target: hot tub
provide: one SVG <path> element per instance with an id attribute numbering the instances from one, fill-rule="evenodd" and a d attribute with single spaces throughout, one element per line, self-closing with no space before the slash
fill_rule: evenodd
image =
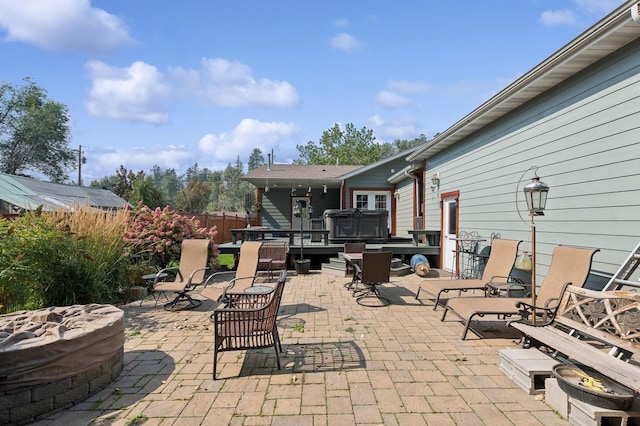
<path id="1" fill-rule="evenodd" d="M 383 243 L 388 241 L 388 211 L 385 209 L 369 210 L 351 209 L 330 209 L 324 211 L 325 228 L 329 230 L 329 242 L 336 243 L 354 241 L 361 241 L 373 243 Z"/>

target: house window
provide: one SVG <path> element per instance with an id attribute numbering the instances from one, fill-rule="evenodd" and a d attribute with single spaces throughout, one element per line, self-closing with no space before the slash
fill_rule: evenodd
<path id="1" fill-rule="evenodd" d="M 353 207 L 363 210 L 385 209 L 390 211 L 391 205 L 391 193 L 388 191 L 368 191 L 358 190 L 354 192 Z"/>
<path id="2" fill-rule="evenodd" d="M 363 210 L 369 210 L 384 209 L 389 212 L 388 219 L 388 225 L 391 230 L 391 191 L 359 190 L 355 190 L 353 194 L 353 206 L 358 209 Z"/>
<path id="3" fill-rule="evenodd" d="M 368 204 L 369 197 L 368 194 L 356 194 L 355 203 L 355 207 L 362 210 L 363 209 L 369 209 Z"/>

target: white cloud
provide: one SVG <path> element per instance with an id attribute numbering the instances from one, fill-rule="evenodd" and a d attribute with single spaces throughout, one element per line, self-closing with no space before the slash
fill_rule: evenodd
<path id="1" fill-rule="evenodd" d="M 345 32 L 336 34 L 331 40 L 330 43 L 333 48 L 346 51 L 348 52 L 352 51 L 357 50 L 361 47 L 361 43 L 353 36 Z"/>
<path id="2" fill-rule="evenodd" d="M 413 139 L 417 137 L 421 134 L 426 134 L 426 132 L 420 129 L 414 116 L 404 116 L 391 119 L 387 119 L 379 115 L 370 116 L 367 122 L 368 126 L 373 130 L 376 137 L 379 141 L 386 141 L 391 142 L 398 139 Z"/>
<path id="3" fill-rule="evenodd" d="M 350 24 L 349 20 L 345 18 L 341 18 L 333 21 L 333 25 L 336 27 L 340 27 L 345 28 L 343 27 L 348 27 Z"/>
<path id="4" fill-rule="evenodd" d="M 564 10 L 546 11 L 541 14 L 541 21 L 544 25 L 549 26 L 570 24 L 574 24 L 578 21 L 576 16 L 574 12 L 567 9 L 562 9 Z"/>
<path id="5" fill-rule="evenodd" d="M 411 100 L 411 96 L 414 96 L 430 92 L 434 89 L 430 84 L 423 82 L 412 82 L 405 80 L 397 81 L 391 80 L 386 83 L 386 89 L 379 92 L 376 97 L 376 102 L 385 107 L 393 108 L 412 107 L 416 104 Z"/>
<path id="6" fill-rule="evenodd" d="M 121 165 L 135 173 L 141 170 L 147 172 L 157 165 L 162 169 L 176 169 L 178 175 L 186 170 L 187 165 L 194 164 L 197 160 L 196 156 L 191 148 L 183 145 L 179 146 L 156 146 L 109 149 L 97 148 L 89 149 L 87 154 L 88 162 L 82 169 L 87 183 L 91 180 L 114 175 Z"/>
<path id="7" fill-rule="evenodd" d="M 426 93 L 433 90 L 433 88 L 430 84 L 423 82 L 413 82 L 405 80 L 396 81 L 391 79 L 387 84 L 388 88 L 393 91 L 408 95 L 413 95 Z"/>
<path id="8" fill-rule="evenodd" d="M 542 13 L 540 19 L 543 24 L 547 26 L 564 25 L 572 25 L 579 24 L 585 21 L 592 21 L 594 16 L 599 18 L 615 9 L 620 5 L 619 0 L 573 0 L 574 7 L 560 10 L 548 10 Z"/>
<path id="9" fill-rule="evenodd" d="M 89 0 L 57 0 L 53 1 L 31 0 L 1 0 L 0 5 L 0 27 L 6 31 L 5 41 L 21 41 L 31 43 L 46 50 L 57 51 L 83 51 L 93 53 L 100 53 L 113 51 L 121 47 L 129 46 L 136 43 L 129 34 L 126 25 L 117 17 L 101 9 L 91 7 Z"/>
<path id="10" fill-rule="evenodd" d="M 601 14 L 608 13 L 612 11 L 617 8 L 620 4 L 620 0 L 573 0 L 574 4 L 581 9 L 589 13 L 596 14 Z"/>
<path id="11" fill-rule="evenodd" d="M 180 85 L 182 94 L 189 96 L 197 96 L 204 102 L 214 105 L 226 107 L 256 106 L 275 107 L 284 107 L 293 106 L 299 103 L 299 98 L 296 90 L 289 82 L 266 79 L 257 80 L 253 77 L 251 68 L 247 65 L 237 61 L 231 61 L 221 58 L 204 58 L 201 62 L 202 67 L 198 70 L 179 68 L 172 69 L 171 74 L 176 85 Z"/>
<path id="12" fill-rule="evenodd" d="M 90 73 L 92 81 L 92 86 L 85 102 L 85 107 L 90 115 L 110 118 L 118 120 L 138 121 L 153 123 L 165 123 L 169 121 L 169 115 L 166 111 L 166 102 L 171 90 L 164 80 L 164 76 L 153 66 L 139 61 L 126 68 L 116 68 L 99 61 L 90 61 L 86 66 Z"/>
<path id="13" fill-rule="evenodd" d="M 410 99 L 405 96 L 387 90 L 383 90 L 378 93 L 376 97 L 376 102 L 383 106 L 393 108 L 408 107 L 411 103 Z"/>
<path id="14" fill-rule="evenodd" d="M 249 153 L 255 148 L 259 148 L 265 153 L 282 140 L 292 136 L 298 132 L 297 128 L 293 123 L 271 122 L 263 122 L 253 119 L 243 119 L 234 129 L 229 132 L 225 132 L 218 134 L 207 134 L 200 139 L 198 146 L 201 152 L 214 155 L 216 161 L 220 161 L 224 160 L 228 162 L 234 161 L 239 153 L 244 152 Z"/>

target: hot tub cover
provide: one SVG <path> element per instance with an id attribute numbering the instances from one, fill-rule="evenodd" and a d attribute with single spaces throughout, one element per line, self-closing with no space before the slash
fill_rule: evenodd
<path id="1" fill-rule="evenodd" d="M 110 359 L 115 352 L 124 350 L 124 311 L 111 305 L 89 304 L 63 307 L 53 307 L 32 311 L 22 311 L 0 316 L 0 389 L 6 389 L 56 381 L 90 370 Z"/>

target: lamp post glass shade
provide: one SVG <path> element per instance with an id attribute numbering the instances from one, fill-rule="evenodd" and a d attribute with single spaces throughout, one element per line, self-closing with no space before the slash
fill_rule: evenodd
<path id="1" fill-rule="evenodd" d="M 549 190 L 549 186 L 539 180 L 541 179 L 536 174 L 532 179 L 523 189 L 528 208 L 531 214 L 539 216 L 543 216 L 546 205 L 547 195 Z"/>

